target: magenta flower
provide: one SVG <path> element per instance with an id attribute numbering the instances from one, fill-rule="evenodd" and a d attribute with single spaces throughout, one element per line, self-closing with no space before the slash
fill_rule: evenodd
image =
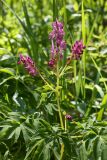
<path id="1" fill-rule="evenodd" d="M 59 56 L 57 56 L 59 53 L 60 60 L 63 56 L 62 57 L 63 50 L 67 49 L 66 48 L 66 43 L 63 39 L 65 32 L 64 34 L 63 24 L 57 20 L 56 21 L 52 23 L 52 27 L 53 29 L 51 33 L 49 35 L 49 39 L 50 39 L 52 43 L 51 50 L 51 59 L 48 64 L 48 65 L 55 62 L 55 61 L 52 60 L 57 57 Z M 54 66 L 53 64 L 52 66 Z"/>
<path id="2" fill-rule="evenodd" d="M 72 47 L 71 51 L 72 49 L 72 58 L 77 60 L 80 59 L 82 54 L 83 54 L 83 50 L 85 49 L 85 46 L 84 46 L 82 41 L 76 41 Z"/>
<path id="3" fill-rule="evenodd" d="M 52 68 L 54 67 L 56 62 L 54 58 L 53 58 L 48 62 L 48 66 Z"/>
<path id="4" fill-rule="evenodd" d="M 19 59 L 18 64 L 23 63 L 25 68 L 31 76 L 35 76 L 37 73 L 37 69 L 34 62 L 33 61 L 29 56 L 23 56 L 21 53 L 20 56 L 20 61 Z"/>
<path id="5" fill-rule="evenodd" d="M 72 116 L 68 114 L 64 116 L 66 117 L 65 118 L 68 120 L 72 120 Z"/>

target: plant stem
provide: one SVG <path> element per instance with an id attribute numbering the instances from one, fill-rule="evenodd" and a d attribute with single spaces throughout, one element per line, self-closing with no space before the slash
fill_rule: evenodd
<path id="1" fill-rule="evenodd" d="M 63 130 L 64 128 L 62 117 L 60 103 L 60 92 L 59 87 L 60 83 L 59 85 L 60 78 L 59 71 L 59 63 L 57 63 L 57 75 L 56 73 L 57 78 L 56 91 L 56 96 L 58 109 L 60 121 L 61 127 Z"/>
<path id="2" fill-rule="evenodd" d="M 60 94 L 61 94 L 60 90 L 59 86 L 60 88 L 60 75 L 59 62 L 59 56 L 58 58 L 57 66 L 56 75 L 57 80 L 56 85 L 56 94 L 57 104 L 59 116 L 60 120 L 61 128 L 64 129 L 64 126 L 61 112 L 60 101 Z M 60 155 L 60 160 L 62 160 L 64 151 L 64 145 L 62 142 L 61 146 Z"/>
<path id="3" fill-rule="evenodd" d="M 55 90 L 45 79 L 40 73 L 39 71 L 39 74 L 41 78 L 48 86 L 52 91 L 56 91 Z"/>
<path id="4" fill-rule="evenodd" d="M 68 64 L 66 64 L 60 73 L 59 77 L 63 76 L 65 69 L 66 71 L 67 65 Z"/>
<path id="5" fill-rule="evenodd" d="M 60 160 L 62 160 L 64 151 L 64 144 L 62 142 L 61 149 L 61 155 Z"/>

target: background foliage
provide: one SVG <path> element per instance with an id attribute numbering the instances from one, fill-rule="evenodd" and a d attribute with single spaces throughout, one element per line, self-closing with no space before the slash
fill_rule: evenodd
<path id="1" fill-rule="evenodd" d="M 74 0 L 55 0 L 51 1 L 43 0 L 33 0 L 27 1 L 6 0 L 7 1 L 0 0 L 0 80 L 0 160 L 62 160 L 106 160 L 107 154 L 107 91 L 107 13 L 107 2 L 104 0 L 88 0 L 84 1 Z M 85 52 L 81 61 L 72 61 L 64 73 L 60 82 L 60 86 L 62 86 L 61 97 L 61 108 L 63 115 L 63 121 L 65 121 L 65 112 L 73 116 L 72 121 L 67 121 L 67 130 L 64 130 L 60 127 L 59 122 L 58 112 L 55 94 L 41 78 L 39 75 L 33 78 L 25 72 L 22 66 L 17 65 L 19 54 L 21 53 L 30 55 L 36 63 L 39 70 L 44 77 L 53 86 L 55 86 L 56 78 L 53 72 L 47 65 L 49 60 L 51 43 L 50 42 L 48 36 L 51 30 L 51 24 L 57 17 L 59 21 L 64 22 L 65 37 L 67 44 L 67 49 L 63 61 L 63 66 L 65 65 L 67 58 L 71 53 L 71 46 L 77 39 L 83 39 L 86 46 Z"/>

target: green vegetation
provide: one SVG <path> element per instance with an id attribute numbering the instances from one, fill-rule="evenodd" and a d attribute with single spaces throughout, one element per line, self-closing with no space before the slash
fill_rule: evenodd
<path id="1" fill-rule="evenodd" d="M 40 0 L 0 0 L 0 83 L 0 160 L 107 160 L 107 0 L 101 0 Z M 58 39 L 55 37 L 50 39 L 49 36 L 52 31 L 52 23 L 57 21 L 56 26 L 61 22 L 60 27 L 63 22 L 65 34 Z M 52 49 L 51 47 L 51 42 L 55 43 Z M 82 48 L 78 54 L 78 46 Z M 54 56 L 52 57 L 51 52 L 54 51 Z M 66 50 L 64 47 L 65 42 L 66 40 Z M 63 33 L 62 26 L 60 34 Z M 75 52 L 75 44 L 77 48 Z M 29 55 L 30 59 L 25 55 Z M 56 43 L 59 39 L 59 44 Z M 25 69 L 25 67 L 30 67 L 30 68 Z M 34 73 L 31 72 L 34 68 Z M 19 56 L 22 55 L 23 59 Z"/>

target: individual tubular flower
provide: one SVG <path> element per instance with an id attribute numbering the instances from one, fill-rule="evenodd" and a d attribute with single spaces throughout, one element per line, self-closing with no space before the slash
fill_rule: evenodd
<path id="1" fill-rule="evenodd" d="M 72 50 L 72 58 L 77 60 L 80 59 L 82 54 L 83 54 L 83 50 L 85 49 L 85 46 L 84 46 L 82 41 L 80 40 L 81 41 L 76 41 L 72 47 L 71 52 Z"/>
<path id="2" fill-rule="evenodd" d="M 67 120 L 72 120 L 72 116 L 68 114 L 66 114 L 65 117 Z"/>
<path id="3" fill-rule="evenodd" d="M 37 73 L 37 69 L 34 62 L 33 61 L 29 56 L 23 56 L 21 53 L 20 56 L 20 61 L 19 59 L 18 64 L 23 63 L 25 68 L 31 76 L 35 76 Z"/>
<path id="4" fill-rule="evenodd" d="M 66 48 L 66 43 L 63 39 L 65 32 L 64 34 L 63 24 L 57 20 L 56 21 L 52 23 L 52 27 L 53 29 L 51 33 L 49 35 L 49 39 L 50 39 L 52 43 L 51 50 L 51 59 L 48 64 L 48 66 L 51 61 L 52 63 L 54 58 L 55 60 L 57 56 L 58 57 L 59 55 L 60 59 L 64 56 L 62 56 L 63 50 L 67 49 Z M 55 65 L 50 66 L 52 67 Z M 55 64 L 55 61 L 54 62 Z"/>

